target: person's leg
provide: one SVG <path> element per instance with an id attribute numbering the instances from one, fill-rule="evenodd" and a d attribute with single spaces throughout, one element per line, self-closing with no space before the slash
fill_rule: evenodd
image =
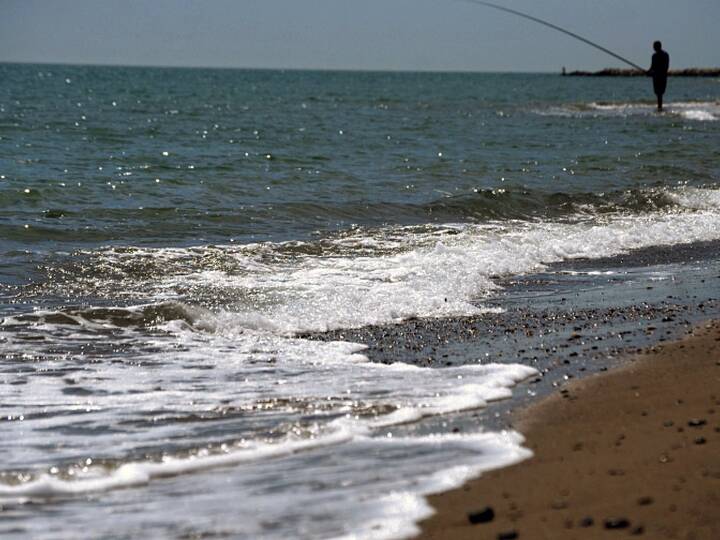
<path id="1" fill-rule="evenodd" d="M 663 108 L 663 96 L 665 92 L 666 86 L 666 79 L 662 78 L 653 77 L 653 90 L 657 97 L 657 110 L 662 112 Z"/>

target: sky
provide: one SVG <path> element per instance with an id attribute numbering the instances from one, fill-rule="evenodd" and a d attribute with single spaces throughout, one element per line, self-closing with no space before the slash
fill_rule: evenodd
<path id="1" fill-rule="evenodd" d="M 571 38 L 524 19 L 460 0 L 0 0 L 0 62 L 17 62 L 304 69 L 471 71 L 559 71 L 562 67 L 591 70 L 624 66 L 621 62 Z M 720 65 L 720 0 L 493 0 L 507 7 L 524 11 L 571 30 L 643 66 L 649 65 L 653 40 L 661 39 L 675 68 Z"/>

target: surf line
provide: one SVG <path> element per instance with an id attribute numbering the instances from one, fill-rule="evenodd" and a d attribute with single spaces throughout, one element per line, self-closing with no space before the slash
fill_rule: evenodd
<path id="1" fill-rule="evenodd" d="M 488 7 L 512 14 L 532 21 L 540 24 L 570 36 L 591 46 L 604 52 L 645 73 L 646 69 L 636 64 L 612 51 L 577 34 L 571 31 L 567 30 L 547 21 L 519 11 L 499 5 L 494 3 L 481 0 L 459 0 L 468 3 Z"/>

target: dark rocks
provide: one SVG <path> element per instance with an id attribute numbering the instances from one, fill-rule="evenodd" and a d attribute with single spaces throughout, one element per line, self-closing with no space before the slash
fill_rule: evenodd
<path id="1" fill-rule="evenodd" d="M 634 69 L 612 68 L 607 68 L 602 70 L 593 72 L 587 71 L 573 71 L 565 74 L 569 76 L 596 77 L 642 77 L 646 75 L 644 71 Z M 716 77 L 720 76 L 720 68 L 699 68 L 689 68 L 678 70 L 669 70 L 668 75 L 674 77 Z"/>
<path id="2" fill-rule="evenodd" d="M 515 540 L 519 538 L 519 534 L 517 531 L 513 530 L 512 531 L 502 532 L 497 535 L 497 540 Z"/>
<path id="3" fill-rule="evenodd" d="M 688 421 L 688 426 L 693 427 L 701 427 L 707 424 L 707 421 L 704 419 L 692 419 Z"/>
<path id="4" fill-rule="evenodd" d="M 707 440 L 706 441 L 705 437 L 699 437 L 694 440 L 694 444 L 698 445 L 702 445 L 706 444 Z"/>
<path id="5" fill-rule="evenodd" d="M 580 520 L 579 525 L 581 527 L 585 528 L 592 527 L 594 524 L 594 520 L 593 518 L 588 516 Z"/>
<path id="6" fill-rule="evenodd" d="M 637 500 L 637 504 L 641 506 L 645 506 L 653 504 L 654 500 L 652 497 L 648 496 L 643 496 L 645 497 L 641 497 Z"/>
<path id="7" fill-rule="evenodd" d="M 492 507 L 489 506 L 485 508 L 478 511 L 468 513 L 467 515 L 468 519 L 471 524 L 479 524 L 488 523 L 494 520 L 495 516 L 495 513 Z"/>

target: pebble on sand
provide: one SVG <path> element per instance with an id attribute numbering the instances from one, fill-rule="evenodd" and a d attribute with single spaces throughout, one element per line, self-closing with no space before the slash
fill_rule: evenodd
<path id="1" fill-rule="evenodd" d="M 630 527 L 630 522 L 625 518 L 611 518 L 605 520 L 604 525 L 605 529 L 624 529 Z"/>
<path id="2" fill-rule="evenodd" d="M 488 507 L 478 511 L 468 513 L 467 515 L 468 519 L 471 524 L 479 524 L 491 522 L 495 517 L 495 513 L 492 507 L 488 506 Z"/>

